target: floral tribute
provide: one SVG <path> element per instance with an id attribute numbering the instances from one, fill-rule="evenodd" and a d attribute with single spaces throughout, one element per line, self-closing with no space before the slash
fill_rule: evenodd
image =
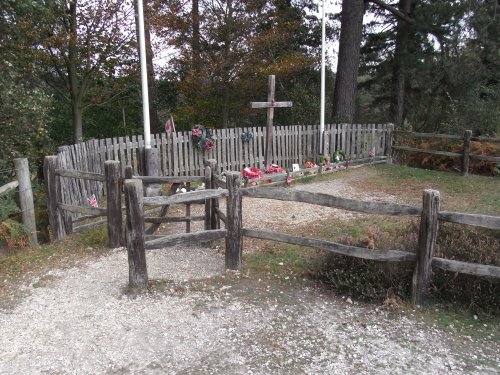
<path id="1" fill-rule="evenodd" d="M 307 160 L 304 164 L 307 169 L 316 167 L 317 165 L 315 163 L 308 161 Z"/>
<path id="2" fill-rule="evenodd" d="M 215 144 L 213 139 L 213 135 L 211 129 L 207 128 L 202 125 L 197 124 L 193 128 L 191 132 L 191 137 L 193 142 L 196 147 L 202 150 L 210 150 L 214 148 Z"/>
<path id="3" fill-rule="evenodd" d="M 254 167 L 247 167 L 243 169 L 242 172 L 243 177 L 250 179 L 261 178 L 263 177 L 263 175 L 262 171 Z"/>
<path id="4" fill-rule="evenodd" d="M 272 164 L 265 172 L 267 174 L 279 173 L 283 173 L 283 171 L 282 167 L 276 164 Z"/>

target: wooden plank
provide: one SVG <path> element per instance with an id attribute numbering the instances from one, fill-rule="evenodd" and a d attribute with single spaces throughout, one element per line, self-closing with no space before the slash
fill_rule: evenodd
<path id="1" fill-rule="evenodd" d="M 73 227 L 73 233 L 77 233 L 82 232 L 89 229 L 99 226 L 107 224 L 107 219 L 102 219 L 97 221 Z"/>
<path id="2" fill-rule="evenodd" d="M 491 229 L 500 229 L 500 217 L 494 216 L 485 215 L 477 214 L 471 214 L 451 212 L 441 211 L 438 215 L 439 220 L 449 222 L 481 227 Z"/>
<path id="3" fill-rule="evenodd" d="M 143 202 L 144 205 L 169 205 L 178 204 L 215 198 L 225 197 L 229 194 L 227 189 L 218 189 L 216 190 L 204 190 L 188 192 L 182 194 L 178 194 L 169 196 L 144 197 Z"/>
<path id="4" fill-rule="evenodd" d="M 500 138 L 496 138 L 480 137 L 472 137 L 471 140 L 473 141 L 489 143 L 500 143 Z"/>
<path id="5" fill-rule="evenodd" d="M 462 156 L 462 154 L 458 153 L 448 152 L 444 151 L 428 150 L 421 149 L 408 147 L 404 146 L 394 146 L 393 144 L 392 149 L 393 149 L 412 152 L 422 153 L 436 155 L 452 157 L 457 158 Z M 474 158 L 472 154 L 470 158 Z"/>
<path id="6" fill-rule="evenodd" d="M 421 133 L 415 132 L 401 131 L 395 130 L 394 133 L 399 136 L 406 136 L 422 138 L 432 138 L 447 139 L 451 139 L 462 140 L 463 138 L 462 136 L 445 134 L 429 133 Z"/>
<path id="7" fill-rule="evenodd" d="M 434 266 L 442 269 L 448 271 L 479 276 L 489 277 L 500 278 L 500 267 L 496 266 L 471 263 L 434 257 L 432 259 L 432 266 Z"/>
<path id="8" fill-rule="evenodd" d="M 375 250 L 350 246 L 322 240 L 310 238 L 294 236 L 282 233 L 260 230 L 243 228 L 242 231 L 243 236 L 292 244 L 325 250 L 336 254 L 354 257 L 363 259 L 379 261 L 397 262 L 404 261 L 414 261 L 417 256 L 413 253 L 396 250 Z"/>
<path id="9" fill-rule="evenodd" d="M 102 216 L 106 216 L 107 214 L 107 209 L 103 208 L 91 207 L 76 206 L 67 204 L 59 203 L 58 202 L 58 207 L 59 209 L 75 213 L 80 213 L 88 215 Z"/>
<path id="10" fill-rule="evenodd" d="M 215 230 L 195 232 L 191 233 L 176 234 L 162 237 L 145 242 L 145 248 L 149 250 L 154 249 L 161 249 L 161 248 L 173 246 L 181 244 L 198 244 L 201 242 L 207 242 L 216 240 L 222 238 L 226 237 L 228 231 L 224 229 L 215 229 Z"/>
<path id="11" fill-rule="evenodd" d="M 225 214 L 220 210 L 221 209 L 217 207 L 216 206 L 215 211 L 220 220 L 224 222 L 225 223 L 227 222 L 227 218 Z"/>
<path id="12" fill-rule="evenodd" d="M 205 181 L 204 180 L 204 176 L 147 176 L 137 176 L 135 175 L 131 178 L 142 180 L 144 184 L 173 183 L 201 182 Z"/>
<path id="13" fill-rule="evenodd" d="M 274 199 L 278 200 L 300 202 L 352 211 L 369 214 L 387 215 L 394 216 L 417 216 L 421 214 L 421 209 L 416 207 L 396 204 L 375 202 L 368 202 L 334 196 L 322 193 L 314 193 L 283 188 L 262 188 L 252 187 L 242 189 L 242 195 L 248 197 L 257 198 Z"/>
<path id="14" fill-rule="evenodd" d="M 146 222 L 144 223 L 156 223 L 154 224 L 169 223 L 187 222 L 196 221 L 204 221 L 206 216 L 202 215 L 196 215 L 194 216 L 182 216 L 176 217 L 178 216 L 172 217 L 145 217 L 144 221 Z"/>
<path id="15" fill-rule="evenodd" d="M 475 160 L 485 161 L 497 163 L 500 163 L 500 157 L 487 156 L 481 155 L 471 155 L 473 154 L 469 155 L 470 159 Z"/>
<path id="16" fill-rule="evenodd" d="M 16 180 L 6 184 L 1 187 L 0 188 L 0 195 L 4 194 L 18 187 L 19 186 L 19 182 Z"/>
<path id="17" fill-rule="evenodd" d="M 62 169 L 59 168 L 55 170 L 56 175 L 63 177 L 68 177 L 80 179 L 94 180 L 99 181 L 104 181 L 105 179 L 103 174 L 100 174 L 91 172 L 77 171 L 79 170 Z"/>

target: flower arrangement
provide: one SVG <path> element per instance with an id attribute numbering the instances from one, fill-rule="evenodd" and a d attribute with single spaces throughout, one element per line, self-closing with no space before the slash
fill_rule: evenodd
<path id="1" fill-rule="evenodd" d="M 204 150 L 210 150 L 214 148 L 215 144 L 213 139 L 213 135 L 211 129 L 207 128 L 202 125 L 197 124 L 193 128 L 191 132 L 191 137 L 194 144 L 197 148 Z"/>
<path id="2" fill-rule="evenodd" d="M 272 164 L 265 172 L 267 174 L 279 173 L 283 173 L 283 171 L 282 167 L 276 164 Z"/>
<path id="3" fill-rule="evenodd" d="M 253 139 L 253 133 L 249 131 L 246 131 L 241 133 L 241 138 L 243 142 L 248 143 Z"/>
<path id="4" fill-rule="evenodd" d="M 264 177 L 263 176 L 262 171 L 254 167 L 247 167 L 243 169 L 242 172 L 243 177 L 251 179 Z"/>
<path id="5" fill-rule="evenodd" d="M 317 165 L 315 163 L 308 161 L 307 160 L 304 164 L 307 169 L 316 167 Z"/>

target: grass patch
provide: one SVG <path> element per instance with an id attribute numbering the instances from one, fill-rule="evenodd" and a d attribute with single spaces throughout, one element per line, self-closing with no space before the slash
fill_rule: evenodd
<path id="1" fill-rule="evenodd" d="M 458 333 L 462 336 L 468 336 L 473 339 L 477 339 L 486 340 L 494 342 L 500 342 L 500 319 L 496 317 L 476 315 L 451 305 L 445 305 L 435 302 L 435 300 L 430 300 L 427 309 L 423 310 L 419 310 L 418 317 L 428 325 L 436 327 L 444 331 Z"/>
<path id="2" fill-rule="evenodd" d="M 26 274 L 46 270 L 52 268 L 70 266 L 88 257 L 100 255 L 106 253 L 107 231 L 105 227 L 98 227 L 66 238 L 53 244 L 48 244 L 36 247 L 10 250 L 4 255 L 0 257 L 0 273 L 3 277 L 3 281 L 11 279 L 16 279 Z"/>
<path id="3" fill-rule="evenodd" d="M 377 172 L 376 176 L 370 179 L 371 188 L 385 191 L 391 194 L 403 196 L 408 194 L 421 201 L 422 189 L 435 189 L 441 191 L 441 207 L 447 209 L 452 209 L 464 212 L 473 212 L 491 215 L 500 215 L 500 178 L 474 175 L 470 175 L 466 177 L 451 173 L 413 168 L 397 165 L 382 164 L 371 167 Z"/>
<path id="4" fill-rule="evenodd" d="M 273 276 L 282 277 L 291 276 L 301 277 L 307 275 L 309 271 L 311 259 L 315 258 L 318 253 L 316 250 L 308 249 L 299 246 L 286 244 L 273 244 L 265 251 L 259 251 L 245 256 L 244 263 L 244 272 L 252 275 L 263 276 Z"/>

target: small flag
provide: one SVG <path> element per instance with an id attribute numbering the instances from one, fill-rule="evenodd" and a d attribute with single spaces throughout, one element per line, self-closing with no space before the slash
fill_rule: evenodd
<path id="1" fill-rule="evenodd" d="M 174 118 L 170 115 L 165 124 L 165 132 L 167 133 L 171 132 L 175 132 L 175 127 L 173 119 Z"/>
<path id="2" fill-rule="evenodd" d="M 87 198 L 88 201 L 91 207 L 97 208 L 98 206 L 97 200 L 95 194 L 92 194 L 91 196 Z"/>

